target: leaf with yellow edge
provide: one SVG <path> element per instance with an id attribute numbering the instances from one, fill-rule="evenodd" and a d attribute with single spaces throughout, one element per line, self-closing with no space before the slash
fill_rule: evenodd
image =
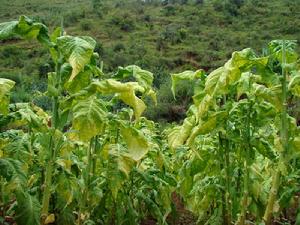
<path id="1" fill-rule="evenodd" d="M 142 159 L 148 152 L 149 148 L 149 144 L 146 138 L 140 131 L 133 127 L 124 125 L 121 125 L 120 130 L 122 136 L 127 146 L 127 151 L 125 155 L 131 158 L 136 161 L 138 161 Z"/>
<path id="2" fill-rule="evenodd" d="M 181 126 L 174 127 L 171 131 L 168 136 L 168 142 L 171 149 L 174 149 L 180 146 L 181 145 L 183 145 L 190 135 L 192 130 L 195 125 L 195 116 L 191 116 L 186 118 Z"/>
<path id="3" fill-rule="evenodd" d="M 0 25 L 0 40 L 4 40 L 16 37 L 19 37 L 29 39 L 36 39 L 43 44 L 44 44 L 49 47 L 52 47 L 53 45 L 50 40 L 50 38 L 48 34 L 48 29 L 44 24 L 37 22 L 25 16 L 20 16 L 19 20 L 18 21 L 14 21 L 2 23 Z"/>
<path id="4" fill-rule="evenodd" d="M 227 112 L 221 111 L 222 112 L 217 112 L 210 115 L 205 121 L 201 120 L 198 125 L 194 127 L 188 140 L 187 141 L 187 145 L 192 145 L 195 139 L 198 135 L 204 135 L 212 131 L 216 128 L 218 124 L 222 125 L 222 122 L 227 115 Z"/>
<path id="5" fill-rule="evenodd" d="M 77 133 L 79 138 L 84 141 L 88 141 L 93 137 L 97 135 L 102 132 L 104 124 L 105 124 L 107 119 L 106 116 L 106 109 L 102 102 L 95 96 L 90 96 L 89 98 L 82 100 L 78 100 L 77 104 L 73 107 L 73 122 L 72 127 L 79 133 Z"/>
<path id="6" fill-rule="evenodd" d="M 204 72 L 201 68 L 200 70 L 194 71 L 190 71 L 190 70 L 175 74 L 171 74 L 172 83 L 172 87 L 171 88 L 174 98 L 175 98 L 175 90 L 176 86 L 180 80 L 185 80 L 192 81 L 199 78 L 203 75 L 204 75 Z"/>
<path id="7" fill-rule="evenodd" d="M 135 115 L 136 119 L 140 118 L 141 114 L 143 113 L 146 108 L 145 104 L 141 99 L 136 96 L 136 92 L 138 91 L 142 93 L 146 90 L 142 87 L 136 82 L 132 82 L 122 83 L 118 81 L 111 79 L 106 79 L 108 80 L 96 81 L 94 82 L 90 85 L 89 90 L 93 91 L 97 91 L 103 94 L 117 94 L 118 98 L 120 99 L 126 104 L 132 107 L 135 113 Z"/>
<path id="8" fill-rule="evenodd" d="M 240 77 L 242 72 L 250 67 L 254 65 L 266 65 L 269 59 L 265 57 L 261 58 L 257 58 L 254 53 L 250 48 L 246 48 L 245 50 L 233 52 L 230 60 L 226 62 L 224 66 L 217 69 L 210 73 L 206 80 L 205 87 L 205 92 L 213 96 L 219 95 L 226 94 L 230 85 L 234 84 Z"/>
<path id="9" fill-rule="evenodd" d="M 68 61 L 72 67 L 72 72 L 69 81 L 71 81 L 83 70 L 85 65 L 89 63 L 93 54 L 95 46 L 96 46 L 96 41 L 90 37 L 82 36 L 84 37 L 62 36 L 58 38 L 57 39 L 57 43 L 58 49 L 62 52 L 64 56 Z"/>

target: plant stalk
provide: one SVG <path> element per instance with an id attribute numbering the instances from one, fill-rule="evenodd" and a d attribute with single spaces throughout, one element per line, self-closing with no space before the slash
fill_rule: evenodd
<path id="1" fill-rule="evenodd" d="M 285 40 L 283 40 L 282 47 L 282 89 L 281 122 L 281 129 L 280 134 L 281 142 L 283 150 L 279 157 L 279 164 L 285 164 L 285 157 L 288 152 L 289 147 L 288 144 L 288 129 L 287 106 L 287 86 L 286 88 L 287 75 L 285 70 L 286 60 L 286 51 Z M 263 219 L 266 225 L 270 225 L 272 221 L 273 212 L 274 206 L 277 196 L 278 190 L 280 186 L 281 174 L 280 168 L 278 165 L 275 173 L 272 178 L 272 184 L 270 193 L 267 205 Z"/>
<path id="2" fill-rule="evenodd" d="M 59 99 L 58 95 L 53 97 L 52 105 L 52 109 L 51 128 L 52 130 L 49 143 L 48 152 L 50 152 L 50 158 L 46 168 L 44 186 L 44 192 L 42 201 L 41 220 L 42 225 L 44 225 L 49 211 L 49 205 L 51 194 L 52 179 L 54 167 L 55 157 L 56 159 L 55 136 L 55 132 L 58 127 L 59 115 Z M 59 52 L 58 53 L 58 61 L 56 64 L 56 74 L 55 79 L 56 77 L 55 87 L 59 90 L 60 90 L 61 82 L 61 76 L 60 72 L 61 68 L 61 56 Z M 61 25 L 61 37 L 63 34 L 63 20 L 62 18 Z"/>
<path id="3" fill-rule="evenodd" d="M 237 224 L 240 225 L 245 225 L 246 223 L 247 212 L 248 204 L 249 188 L 249 184 L 250 176 L 249 178 L 250 164 L 249 166 L 250 158 L 250 152 L 252 151 L 251 140 L 251 118 L 252 104 L 251 99 L 250 101 L 248 97 L 248 103 L 247 112 L 246 123 L 244 139 L 245 143 L 245 155 L 244 168 L 243 195 L 241 203 L 241 212 L 238 219 Z M 249 81 L 249 90 L 251 85 Z"/>

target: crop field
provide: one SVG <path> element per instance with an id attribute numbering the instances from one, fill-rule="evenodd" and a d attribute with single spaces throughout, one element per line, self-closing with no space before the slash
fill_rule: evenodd
<path id="1" fill-rule="evenodd" d="M 60 25 L 44 23 L 34 17 L 24 16 L 11 20 L 4 15 L 0 24 L 0 50 L 19 42 L 17 50 L 24 48 L 29 52 L 33 52 L 35 60 L 47 59 L 51 63 L 44 78 L 30 81 L 30 85 L 45 85 L 42 89 L 28 93 L 28 99 L 14 98 L 14 92 L 20 94 L 21 80 L 14 77 L 0 76 L 0 225 L 7 225 L 223 225 L 300 225 L 300 62 L 297 39 L 271 39 L 262 51 L 248 47 L 233 51 L 217 63 L 218 67 L 187 69 L 183 65 L 168 74 L 169 86 L 165 84 L 174 102 L 183 101 L 185 106 L 181 115 L 170 121 L 155 120 L 148 108 L 159 111 L 163 100 L 155 73 L 140 65 L 119 65 L 106 71 L 97 40 L 105 37 L 86 36 L 66 29 L 64 19 L 60 18 Z M 0 61 L 0 75 L 11 69 Z M 76 6 L 88 7 L 82 1 L 69 1 Z M 37 97 L 47 99 L 45 104 L 35 100 Z M 15 4 L 16 10 L 22 10 L 24 6 Z M 36 54 L 39 50 L 44 52 L 40 57 Z M 95 0 L 93 7 L 100 7 Z"/>

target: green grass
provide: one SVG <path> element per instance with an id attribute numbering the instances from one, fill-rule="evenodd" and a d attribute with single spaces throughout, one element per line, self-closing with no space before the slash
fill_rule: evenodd
<path id="1" fill-rule="evenodd" d="M 94 10 L 92 0 L 53 0 L 49 1 L 41 0 L 0 0 L 0 22 L 16 19 L 24 14 L 42 21 L 53 29 L 60 25 L 61 17 L 64 17 L 65 31 L 71 35 L 88 35 L 94 37 L 98 43 L 98 51 L 104 63 L 104 70 L 109 71 L 115 70 L 117 66 L 122 66 L 130 64 L 136 64 L 155 73 L 158 85 L 162 79 L 158 76 L 167 76 L 171 72 L 176 72 L 188 69 L 197 69 L 201 68 L 210 71 L 224 64 L 233 51 L 240 50 L 249 46 L 259 52 L 272 39 L 300 39 L 300 4 L 292 0 L 272 0 L 268 1 L 244 0 L 244 4 L 239 8 L 232 9 L 234 5 L 223 6 L 225 1 L 217 0 L 207 0 L 202 4 L 195 5 L 193 0 L 188 1 L 188 4 L 182 5 L 177 3 L 164 6 L 160 3 L 144 4 L 136 0 L 104 0 L 100 10 Z M 44 51 L 37 50 L 32 54 L 33 43 L 25 41 L 0 43 L 0 72 L 8 71 L 26 76 L 46 76 L 42 73 L 45 65 L 51 65 L 51 60 Z M 120 50 L 116 50 L 120 45 L 125 46 Z"/>

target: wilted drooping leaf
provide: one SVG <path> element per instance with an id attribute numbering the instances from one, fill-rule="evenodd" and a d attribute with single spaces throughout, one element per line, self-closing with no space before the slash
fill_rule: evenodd
<path id="1" fill-rule="evenodd" d="M 133 77 L 138 83 L 141 86 L 145 89 L 145 93 L 143 94 L 150 96 L 155 103 L 156 105 L 156 95 L 153 89 L 152 90 L 153 78 L 154 80 L 153 75 L 150 71 L 144 70 L 139 67 L 135 65 L 129 65 L 131 66 L 123 67 L 119 67 L 117 72 L 114 76 L 114 78 L 121 79 Z"/>
<path id="2" fill-rule="evenodd" d="M 187 71 L 180 73 L 175 74 L 171 74 L 172 84 L 172 85 L 171 89 L 174 97 L 175 97 L 175 92 L 176 86 L 180 80 L 185 80 L 192 81 L 199 78 L 203 75 L 204 75 L 204 71 L 200 69 L 201 70 L 193 71 Z"/>
<path id="3" fill-rule="evenodd" d="M 16 37 L 19 37 L 29 39 L 35 39 L 35 38 L 42 43 L 48 46 L 52 46 L 49 35 L 48 34 L 48 30 L 46 26 L 44 24 L 36 22 L 29 18 L 25 16 L 21 16 L 18 21 L 14 21 L 2 23 L 0 25 L 0 40 L 4 40 Z"/>
<path id="4" fill-rule="evenodd" d="M 172 130 L 169 134 L 168 137 L 168 142 L 171 148 L 174 149 L 184 144 L 187 139 L 188 139 L 190 135 L 192 130 L 196 123 L 194 115 L 186 118 L 181 126 L 175 127 Z"/>
<path id="5" fill-rule="evenodd" d="M 117 94 L 118 98 L 120 99 L 126 104 L 132 107 L 135 113 L 135 115 L 136 119 L 140 118 L 141 114 L 143 113 L 146 108 L 145 104 L 141 99 L 136 96 L 136 92 L 144 92 L 145 90 L 144 88 L 140 86 L 137 82 L 132 82 L 122 83 L 112 79 L 106 79 L 108 80 L 96 81 L 94 82 L 90 85 L 89 90 L 93 92 L 99 92 L 103 94 Z"/>

